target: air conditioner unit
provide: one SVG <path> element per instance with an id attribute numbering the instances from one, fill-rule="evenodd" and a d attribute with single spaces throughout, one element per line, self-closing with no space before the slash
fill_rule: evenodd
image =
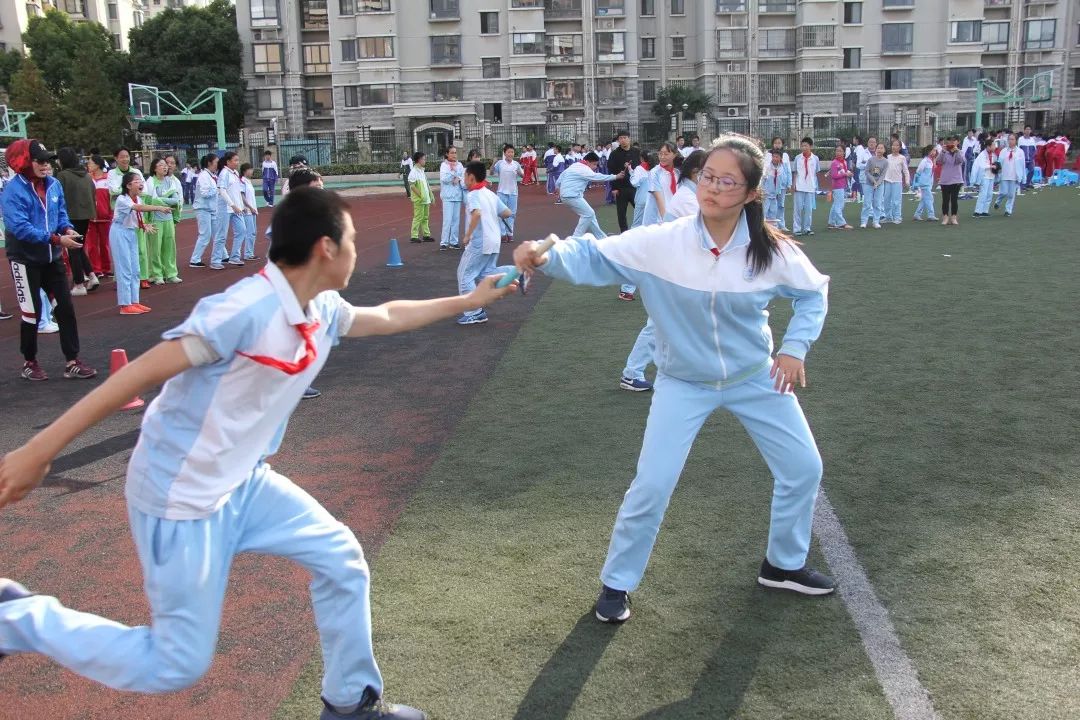
<path id="1" fill-rule="evenodd" d="M 727 72 L 745 72 L 745 63 L 727 63 Z"/>
<path id="2" fill-rule="evenodd" d="M 739 113 L 738 108 L 732 107 L 728 107 L 727 110 L 727 117 L 737 117 Z"/>
<path id="3" fill-rule="evenodd" d="M 609 64 L 598 64 L 596 67 L 596 76 L 609 76 L 613 75 L 613 65 Z"/>
<path id="4" fill-rule="evenodd" d="M 551 122 L 562 122 L 564 118 L 564 113 L 550 113 L 549 117 Z"/>
<path id="5" fill-rule="evenodd" d="M 615 18 L 600 18 L 596 20 L 597 30 L 615 30 Z"/>
<path id="6" fill-rule="evenodd" d="M 762 117 L 768 117 L 771 115 L 771 111 L 769 107 L 759 107 L 759 115 Z"/>

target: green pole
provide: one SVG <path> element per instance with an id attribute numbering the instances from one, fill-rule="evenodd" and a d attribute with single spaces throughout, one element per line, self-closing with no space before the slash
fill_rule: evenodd
<path id="1" fill-rule="evenodd" d="M 215 107 L 214 117 L 216 125 L 217 141 L 218 147 L 223 151 L 225 150 L 226 140 L 222 97 L 223 91 L 215 91 L 214 98 L 214 109 Z"/>
<path id="2" fill-rule="evenodd" d="M 976 86 L 976 107 L 975 126 L 980 129 L 983 128 L 983 116 L 984 96 L 983 81 L 978 79 Z"/>

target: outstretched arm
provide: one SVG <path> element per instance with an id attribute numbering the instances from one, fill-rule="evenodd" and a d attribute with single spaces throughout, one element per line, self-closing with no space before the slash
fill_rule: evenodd
<path id="1" fill-rule="evenodd" d="M 421 300 L 394 300 L 375 307 L 352 307 L 352 322 L 346 337 L 361 337 L 377 335 L 388 335 L 411 331 L 441 320 L 450 318 L 471 309 L 487 305 L 517 290 L 517 283 L 512 283 L 505 288 L 496 288 L 495 284 L 501 278 L 502 274 L 485 277 L 474 291 L 467 295 Z"/>
<path id="2" fill-rule="evenodd" d="M 113 375 L 69 409 L 59 418 L 18 449 L 6 454 L 0 461 L 0 508 L 20 500 L 41 482 L 49 470 L 52 460 L 76 437 L 119 409 L 137 395 L 161 384 L 192 366 L 178 339 L 162 342 L 135 360 L 122 371 Z"/>

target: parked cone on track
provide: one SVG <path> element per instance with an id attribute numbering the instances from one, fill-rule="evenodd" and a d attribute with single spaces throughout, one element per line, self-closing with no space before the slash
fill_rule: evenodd
<path id="1" fill-rule="evenodd" d="M 403 267 L 404 263 L 402 262 L 397 239 L 393 237 L 390 241 L 389 256 L 387 264 L 386 262 L 387 267 Z"/>
<path id="2" fill-rule="evenodd" d="M 124 349 L 114 349 L 111 354 L 110 367 L 110 375 L 114 375 L 121 369 L 128 364 L 128 358 Z M 120 410 L 130 410 L 140 408 L 145 405 L 145 401 L 137 396 L 123 406 Z"/>

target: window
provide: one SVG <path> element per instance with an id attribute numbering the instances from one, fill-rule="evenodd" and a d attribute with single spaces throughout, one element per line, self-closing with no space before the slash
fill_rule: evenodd
<path id="1" fill-rule="evenodd" d="M 429 0 L 430 4 L 430 19 L 442 20 L 445 19 L 457 19 L 460 17 L 459 0 Z"/>
<path id="2" fill-rule="evenodd" d="M 143 17 L 141 12 L 133 12 L 133 25 L 136 29 L 142 27 L 143 21 Z"/>
<path id="3" fill-rule="evenodd" d="M 547 93 L 549 107 L 575 107 L 583 105 L 584 99 L 584 80 L 554 80 L 548 82 Z"/>
<path id="4" fill-rule="evenodd" d="M 484 103 L 484 119 L 489 122 L 496 124 L 502 124 L 502 103 Z"/>
<path id="5" fill-rule="evenodd" d="M 618 62 L 625 61 L 625 33 L 621 32 L 599 32 L 595 34 L 597 62 Z"/>
<path id="6" fill-rule="evenodd" d="M 109 2 L 107 8 L 107 16 L 109 20 L 118 20 L 118 7 L 117 3 Z"/>
<path id="7" fill-rule="evenodd" d="M 63 8 L 68 14 L 86 17 L 86 10 L 83 0 L 63 0 L 62 5 Z M 160 0 L 156 0 L 155 4 L 160 4 Z"/>
<path id="8" fill-rule="evenodd" d="M 951 23 L 950 42 L 955 43 L 960 43 L 979 42 L 981 39 L 981 20 L 970 20 L 968 21 L 955 21 Z"/>
<path id="9" fill-rule="evenodd" d="M 685 15 L 685 0 L 671 0 L 670 5 L 670 15 Z"/>
<path id="10" fill-rule="evenodd" d="M 544 0 L 513 0 L 511 7 L 516 9 L 525 8 L 544 8 Z"/>
<path id="11" fill-rule="evenodd" d="M 122 50 L 122 38 L 119 33 L 112 34 L 113 46 L 115 50 Z"/>
<path id="12" fill-rule="evenodd" d="M 640 89 L 641 99 L 646 102 L 652 102 L 656 100 L 657 92 L 657 81 L 653 80 L 644 80 L 640 82 Z M 1080 72 L 1080 68 L 1077 68 L 1078 72 Z"/>
<path id="13" fill-rule="evenodd" d="M 746 12 L 746 4 L 745 0 L 717 0 L 716 5 L 716 13 L 727 13 Z"/>
<path id="14" fill-rule="evenodd" d="M 845 114 L 856 114 L 859 112 L 860 100 L 860 92 L 844 92 L 842 95 L 842 112 Z"/>
<path id="15" fill-rule="evenodd" d="M 910 8 L 915 6 L 915 0 L 883 0 L 883 8 Z"/>
<path id="16" fill-rule="evenodd" d="M 333 94 L 331 88 L 321 88 L 317 89 L 308 89 L 304 91 L 305 107 L 308 116 L 328 116 L 332 114 L 333 104 Z"/>
<path id="17" fill-rule="evenodd" d="M 905 89 L 912 89 L 912 72 L 909 68 L 904 70 L 884 70 L 882 73 L 882 89 L 888 90 Z"/>
<path id="18" fill-rule="evenodd" d="M 355 0 L 339 0 L 339 15 L 344 16 L 354 15 L 356 12 L 356 4 Z"/>
<path id="19" fill-rule="evenodd" d="M 356 39 L 341 40 L 341 53 L 343 62 L 347 62 L 356 61 L 357 43 Z"/>
<path id="20" fill-rule="evenodd" d="M 835 26 L 831 25 L 805 25 L 799 28 L 799 48 L 820 48 L 833 47 L 835 44 Z"/>
<path id="21" fill-rule="evenodd" d="M 641 0 L 640 11 L 640 16 L 655 16 L 656 13 L 655 8 L 655 0 Z"/>
<path id="22" fill-rule="evenodd" d="M 805 94 L 824 93 L 831 93 L 835 91 L 835 73 L 830 71 L 810 71 L 800 73 L 800 82 L 801 92 Z"/>
<path id="23" fill-rule="evenodd" d="M 250 9 L 252 26 L 261 27 L 277 25 L 279 21 L 279 13 L 278 0 L 250 0 Z M 115 7 L 114 3 L 110 3 L 110 7 Z M 112 10 L 109 18 L 113 18 Z"/>
<path id="24" fill-rule="evenodd" d="M 1025 22 L 1024 50 L 1041 49 L 1052 49 L 1055 45 L 1056 23 L 1056 19 L 1046 19 L 1042 20 L 1030 20 Z"/>
<path id="25" fill-rule="evenodd" d="M 770 102 L 795 102 L 797 80 L 796 75 L 792 73 L 785 74 L 759 74 L 760 93 L 762 98 L 768 98 Z"/>
<path id="26" fill-rule="evenodd" d="M 359 59 L 386 58 L 394 58 L 393 38 L 389 37 L 365 37 L 357 39 L 357 55 Z"/>
<path id="27" fill-rule="evenodd" d="M 512 36 L 514 55 L 538 55 L 544 53 L 545 43 L 545 35 L 541 32 L 537 33 L 514 33 Z"/>
<path id="28" fill-rule="evenodd" d="M 861 48 L 843 48 L 843 67 L 845 69 L 859 69 L 861 66 Z"/>
<path id="29" fill-rule="evenodd" d="M 345 86 L 345 107 L 374 106 L 383 106 L 393 104 L 393 86 L 384 84 L 378 85 Z"/>
<path id="30" fill-rule="evenodd" d="M 595 14 L 598 16 L 603 16 L 624 15 L 624 10 L 625 0 L 595 0 Z"/>
<path id="31" fill-rule="evenodd" d="M 596 80 L 596 93 L 597 103 L 601 105 L 624 104 L 626 99 L 625 88 L 625 81 L 621 79 L 615 79 L 604 78 Z"/>
<path id="32" fill-rule="evenodd" d="M 980 68 L 976 67 L 964 67 L 962 68 L 949 68 L 948 75 L 948 86 L 952 88 L 967 89 L 971 89 L 975 87 L 976 81 L 980 78 L 981 74 Z"/>
<path id="33" fill-rule="evenodd" d="M 445 101 L 459 101 L 463 99 L 464 95 L 463 89 L 464 87 L 463 81 L 459 80 L 455 81 L 432 82 L 432 100 L 436 102 Z"/>
<path id="34" fill-rule="evenodd" d="M 460 44 L 461 42 L 460 36 L 434 36 L 430 38 L 431 42 L 431 61 L 432 65 L 460 65 L 462 60 Z"/>
<path id="35" fill-rule="evenodd" d="M 789 57 L 795 55 L 796 47 L 796 29 L 764 29 L 759 32 L 759 57 L 765 58 L 772 57 Z"/>
<path id="36" fill-rule="evenodd" d="M 724 104 L 739 104 L 746 103 L 748 96 L 746 75 L 742 74 L 736 75 L 719 75 L 719 94 L 720 102 Z"/>
<path id="37" fill-rule="evenodd" d="M 391 0 L 356 0 L 357 12 L 363 13 L 382 12 L 391 12 Z"/>
<path id="38" fill-rule="evenodd" d="M 862 24 L 862 2 L 844 2 L 844 24 L 853 25 L 857 25 Z"/>
<path id="39" fill-rule="evenodd" d="M 722 30 L 717 30 L 717 58 L 738 57 L 744 55 L 747 47 L 747 29 L 738 29 L 732 30 L 724 29 Z"/>
<path id="40" fill-rule="evenodd" d="M 252 44 L 253 51 L 254 73 L 278 73 L 282 72 L 281 54 L 281 44 Z"/>
<path id="41" fill-rule="evenodd" d="M 257 110 L 262 111 L 282 110 L 284 106 L 284 92 L 280 89 L 257 89 L 255 95 Z"/>
<path id="42" fill-rule="evenodd" d="M 671 37 L 671 59 L 681 59 L 685 58 L 685 37 Z"/>
<path id="43" fill-rule="evenodd" d="M 983 68 L 981 74 L 982 77 L 993 82 L 1001 88 L 1006 88 L 1008 67 L 992 67 L 990 68 Z"/>
<path id="44" fill-rule="evenodd" d="M 540 100 L 544 98 L 545 82 L 544 78 L 536 78 L 532 79 L 523 79 L 515 80 L 513 84 L 514 96 L 514 100 Z"/>
<path id="45" fill-rule="evenodd" d="M 545 0 L 545 19 L 562 18 L 581 18 L 582 14 L 581 0 Z"/>
<path id="46" fill-rule="evenodd" d="M 1073 68 L 1073 84 L 1072 82 L 1074 88 L 1080 88 L 1080 68 Z"/>
<path id="47" fill-rule="evenodd" d="M 913 42 L 913 23 L 891 23 L 893 24 L 882 24 L 882 53 L 911 53 Z"/>
<path id="48" fill-rule="evenodd" d="M 328 28 L 328 23 L 327 0 L 301 0 L 302 24 L 302 29 L 319 29 Z"/>
<path id="49" fill-rule="evenodd" d="M 794 0 L 759 0 L 759 13 L 781 12 L 790 13 L 795 12 L 795 6 L 796 4 Z"/>
<path id="50" fill-rule="evenodd" d="M 330 44 L 312 44 L 303 46 L 303 70 L 307 73 L 330 73 L 331 64 L 330 49 Z"/>
<path id="51" fill-rule="evenodd" d="M 501 78 L 501 59 L 498 57 L 490 57 L 488 58 L 482 58 L 482 77 L 486 79 L 491 78 Z"/>
<path id="52" fill-rule="evenodd" d="M 583 59 L 582 35 L 578 34 L 545 35 L 545 51 L 548 62 L 582 63 Z"/>
<path id="53" fill-rule="evenodd" d="M 641 59 L 655 59 L 655 38 L 641 38 Z"/>
<path id="54" fill-rule="evenodd" d="M 480 12 L 480 32 L 482 35 L 495 34 L 499 33 L 499 12 Z"/>
<path id="55" fill-rule="evenodd" d="M 981 27 L 981 41 L 985 43 L 987 52 L 1003 52 L 1009 49 L 1010 22 L 996 22 L 994 23 L 983 23 Z"/>

